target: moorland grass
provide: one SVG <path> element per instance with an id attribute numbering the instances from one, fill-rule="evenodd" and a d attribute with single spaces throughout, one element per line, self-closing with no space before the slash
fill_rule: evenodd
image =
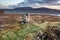
<path id="1" fill-rule="evenodd" d="M 36 33 L 40 30 L 43 30 L 48 24 L 49 26 L 49 23 L 45 23 L 41 24 L 38 26 L 35 25 L 31 23 L 27 23 L 22 25 L 18 23 L 14 23 L 14 27 L 16 27 L 16 28 L 15 28 L 11 30 L 9 30 L 1 31 L 1 37 L 2 35 L 1 40 L 24 40 L 26 35 L 30 34 L 28 33 L 34 34 L 32 33 Z M 55 23 L 50 23 L 51 26 L 51 24 L 54 25 L 58 25 L 58 23 L 54 24 Z M 17 31 L 16 29 L 18 27 Z M 60 23 L 59 22 L 59 24 L 60 24 Z"/>

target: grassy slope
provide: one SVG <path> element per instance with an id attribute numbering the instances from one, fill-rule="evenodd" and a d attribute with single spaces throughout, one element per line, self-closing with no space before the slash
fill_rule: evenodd
<path id="1" fill-rule="evenodd" d="M 15 27 L 14 29 L 7 31 L 9 30 L 6 30 L 1 32 L 2 38 L 0 39 L 5 40 L 24 40 L 25 36 L 31 33 L 31 34 L 36 33 L 40 30 L 44 29 L 47 25 L 56 25 L 57 24 L 57 25 L 60 24 L 60 21 L 59 23 L 54 24 L 56 23 L 45 23 L 41 24 L 38 26 L 35 25 L 31 23 L 27 23 L 23 25 L 22 25 L 18 23 L 14 23 L 13 25 L 10 26 Z M 60 26 L 60 25 L 59 25 L 59 26 Z"/>
<path id="2" fill-rule="evenodd" d="M 13 30 L 5 32 L 6 33 L 2 32 L 5 34 L 2 34 L 2 40 L 24 40 L 25 36 L 30 33 L 35 33 L 42 29 L 42 28 L 32 24 L 33 23 L 27 23 L 23 25 L 22 26 L 15 24 L 16 27 L 19 26 L 19 29 L 17 30 L 15 30 L 16 28 Z"/>

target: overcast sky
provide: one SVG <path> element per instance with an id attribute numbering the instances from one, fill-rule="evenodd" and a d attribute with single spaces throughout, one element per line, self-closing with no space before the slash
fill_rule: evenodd
<path id="1" fill-rule="evenodd" d="M 19 7 L 34 7 L 35 8 L 42 7 L 55 8 L 57 9 L 58 8 L 59 10 L 60 6 L 60 0 L 0 0 L 0 9 L 3 8 L 1 9 L 6 8 L 10 8 L 8 9 Z"/>

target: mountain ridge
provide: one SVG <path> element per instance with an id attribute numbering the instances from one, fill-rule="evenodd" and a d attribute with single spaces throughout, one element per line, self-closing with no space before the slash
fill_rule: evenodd
<path id="1" fill-rule="evenodd" d="M 10 12 L 14 12 L 15 14 L 15 12 L 26 13 L 46 13 L 50 14 L 48 13 L 53 14 L 60 14 L 60 10 L 47 8 L 45 7 L 38 8 L 26 7 L 17 7 L 19 8 L 11 9 L 0 9 L 1 10 L 9 11 Z M 18 14 L 19 13 L 17 13 L 17 14 Z"/>

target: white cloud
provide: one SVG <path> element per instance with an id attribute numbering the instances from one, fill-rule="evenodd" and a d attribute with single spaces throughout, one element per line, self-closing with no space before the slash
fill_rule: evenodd
<path id="1" fill-rule="evenodd" d="M 4 3 L 2 2 L 3 4 L 1 5 L 2 8 L 16 8 L 16 7 L 33 7 L 33 8 L 39 8 L 39 7 L 48 7 L 48 8 L 55 8 L 55 9 L 59 9 L 60 8 L 60 0 L 16 0 L 16 1 L 10 0 L 10 2 L 7 3 L 5 1 Z M 3 6 L 3 7 L 2 6 Z"/>
<path id="2" fill-rule="evenodd" d="M 57 2 L 59 5 L 60 1 Z"/>
<path id="3" fill-rule="evenodd" d="M 43 6 L 45 7 L 53 9 L 57 9 L 60 10 L 60 6 Z"/>
<path id="4" fill-rule="evenodd" d="M 23 0 L 0 0 L 0 4 L 3 6 L 8 6 L 17 5 L 17 3 L 20 3 L 25 1 Z"/>

